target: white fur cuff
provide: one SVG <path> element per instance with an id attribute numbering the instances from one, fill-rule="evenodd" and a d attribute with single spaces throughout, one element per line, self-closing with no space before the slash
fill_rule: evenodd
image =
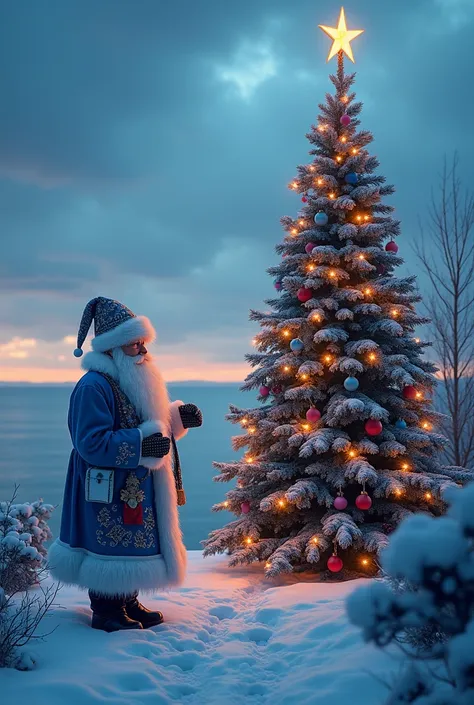
<path id="1" fill-rule="evenodd" d="M 143 438 L 147 438 L 154 434 L 159 432 L 163 434 L 163 436 L 167 436 L 168 432 L 166 425 L 162 422 L 153 420 L 149 420 L 142 423 L 138 428 Z"/>
<path id="2" fill-rule="evenodd" d="M 171 424 L 172 432 L 176 441 L 182 438 L 188 433 L 188 429 L 184 428 L 179 411 L 179 407 L 184 404 L 181 400 L 177 400 L 170 403 L 171 420 Z"/>
<path id="3" fill-rule="evenodd" d="M 139 462 L 139 466 L 147 468 L 151 470 L 159 470 L 165 466 L 165 460 L 167 456 L 161 458 L 149 457 L 145 457 L 141 456 Z"/>

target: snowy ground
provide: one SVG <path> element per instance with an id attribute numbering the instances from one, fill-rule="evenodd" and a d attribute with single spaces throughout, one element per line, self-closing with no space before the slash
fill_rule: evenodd
<path id="1" fill-rule="evenodd" d="M 381 705 L 388 694 L 376 677 L 389 677 L 397 668 L 396 662 L 377 650 L 362 643 L 358 631 L 347 623 L 344 599 L 362 580 L 339 584 L 306 582 L 290 577 L 283 584 L 264 579 L 258 566 L 228 569 L 226 557 L 202 559 L 200 551 L 189 552 L 190 563 L 187 581 L 181 589 L 143 602 L 164 612 L 166 623 L 151 630 L 108 634 L 90 629 L 90 613 L 86 594 L 71 588 L 62 588 L 56 600 L 64 609 L 56 609 L 43 622 L 43 632 L 59 626 L 46 640 L 32 648 L 39 660 L 37 670 L 24 673 L 4 668 L 0 673 L 2 702 L 33 702 L 37 705 L 90 705 L 106 703 L 110 705 L 166 705 L 177 702 L 188 705 L 225 705 L 237 702 L 278 705 L 359 705 Z"/>

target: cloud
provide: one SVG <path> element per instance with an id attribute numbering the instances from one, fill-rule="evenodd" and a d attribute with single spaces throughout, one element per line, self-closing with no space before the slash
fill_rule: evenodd
<path id="1" fill-rule="evenodd" d="M 237 51 L 230 64 L 216 67 L 217 76 L 222 81 L 235 86 L 241 98 L 248 101 L 253 95 L 260 85 L 277 75 L 277 60 L 270 46 L 263 44 L 254 45 L 246 42 Z"/>
<path id="2" fill-rule="evenodd" d="M 173 2 L 93 0 L 47 3 L 40 0 L 32 4 L 6 3 L 0 25 L 2 104 L 0 115 L 0 207 L 2 214 L 2 255 L 0 261 L 0 326 L 3 344 L 15 338 L 39 340 L 38 349 L 13 349 L 29 358 L 2 358 L 2 363 L 20 368 L 32 360 L 44 370 L 72 365 L 63 339 L 73 340 L 85 303 L 95 295 L 112 296 L 152 318 L 170 355 L 188 345 L 201 365 L 215 365 L 216 370 L 240 364 L 256 326 L 247 321 L 249 308 L 264 308 L 263 300 L 274 293 L 265 269 L 277 260 L 272 247 L 281 240 L 280 215 L 297 213 L 299 200 L 285 189 L 300 163 L 308 162 L 309 146 L 304 137 L 330 84 L 327 73 L 336 67 L 325 63 L 329 42 L 316 26 L 337 21 L 337 9 L 305 0 L 295 8 L 282 0 L 242 0 L 238 4 Z M 461 147 L 461 175 L 469 184 L 474 145 L 465 138 L 466 118 L 473 110 L 474 99 L 468 89 L 472 59 L 469 3 L 428 0 L 376 4 L 363 0 L 347 14 L 348 25 L 367 29 L 354 44 L 358 97 L 365 102 L 361 123 L 376 136 L 371 149 L 381 160 L 380 172 L 398 189 L 392 200 L 402 221 L 401 253 L 407 258 L 406 272 L 416 268 L 410 248 L 445 153 Z M 449 15 L 463 11 L 467 21 L 449 25 L 450 41 L 443 35 Z"/>
<path id="3" fill-rule="evenodd" d="M 0 359 L 5 358 L 24 359 L 29 357 L 31 349 L 36 348 L 38 340 L 30 338 L 24 339 L 18 337 L 14 337 L 6 343 L 0 344 Z"/>

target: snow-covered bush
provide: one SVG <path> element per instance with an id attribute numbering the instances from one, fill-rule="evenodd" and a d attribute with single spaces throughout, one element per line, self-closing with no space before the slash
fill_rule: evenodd
<path id="1" fill-rule="evenodd" d="M 25 590 L 38 581 L 38 571 L 44 566 L 45 558 L 47 551 L 43 543 L 53 537 L 47 523 L 54 509 L 52 505 L 44 504 L 42 499 L 32 503 L 15 503 L 17 489 L 16 487 L 12 499 L 7 502 L 0 502 L 0 586 L 7 596 Z"/>
<path id="2" fill-rule="evenodd" d="M 382 567 L 389 577 L 400 585 L 407 584 L 409 589 L 395 589 L 387 582 L 378 581 L 354 592 L 348 600 L 348 612 L 350 620 L 362 629 L 365 640 L 374 642 L 378 647 L 385 647 L 392 643 L 400 644 L 400 635 L 411 634 L 414 642 L 413 634 L 430 635 L 421 649 L 408 649 L 401 647 L 409 660 L 388 701 L 390 705 L 413 703 L 420 705 L 474 705 L 474 483 L 464 489 L 449 488 L 444 495 L 450 506 L 446 515 L 440 518 L 418 515 L 408 518 L 393 535 L 389 545 L 382 555 Z"/>
<path id="3" fill-rule="evenodd" d="M 0 667 L 14 667 L 24 671 L 34 667 L 34 658 L 21 648 L 32 640 L 44 638 L 36 633 L 39 624 L 51 605 L 57 593 L 58 588 L 49 588 L 32 595 L 25 591 L 34 584 L 39 585 L 46 567 L 45 560 L 47 552 L 44 542 L 53 537 L 46 521 L 50 518 L 54 506 L 43 503 L 42 499 L 32 503 L 16 503 L 17 486 L 9 502 L 0 502 Z M 21 599 L 16 599 L 17 593 L 23 593 Z"/>

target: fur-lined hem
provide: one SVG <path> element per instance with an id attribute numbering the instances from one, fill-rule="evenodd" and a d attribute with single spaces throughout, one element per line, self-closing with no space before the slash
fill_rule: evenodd
<path id="1" fill-rule="evenodd" d="M 156 590 L 180 585 L 184 576 L 183 573 L 172 576 L 168 575 L 167 568 L 162 555 L 133 557 L 119 557 L 99 555 L 81 548 L 74 548 L 58 539 L 50 547 L 48 553 L 48 568 L 53 578 L 63 584 L 76 586 L 106 595 L 114 596 L 131 594 L 136 590 L 152 593 Z"/>
<path id="2" fill-rule="evenodd" d="M 104 352 L 141 340 L 147 343 L 153 342 L 156 337 L 156 333 L 149 319 L 144 316 L 137 316 L 123 322 L 110 331 L 100 334 L 92 339 L 92 347 L 94 351 L 100 352 Z"/>

